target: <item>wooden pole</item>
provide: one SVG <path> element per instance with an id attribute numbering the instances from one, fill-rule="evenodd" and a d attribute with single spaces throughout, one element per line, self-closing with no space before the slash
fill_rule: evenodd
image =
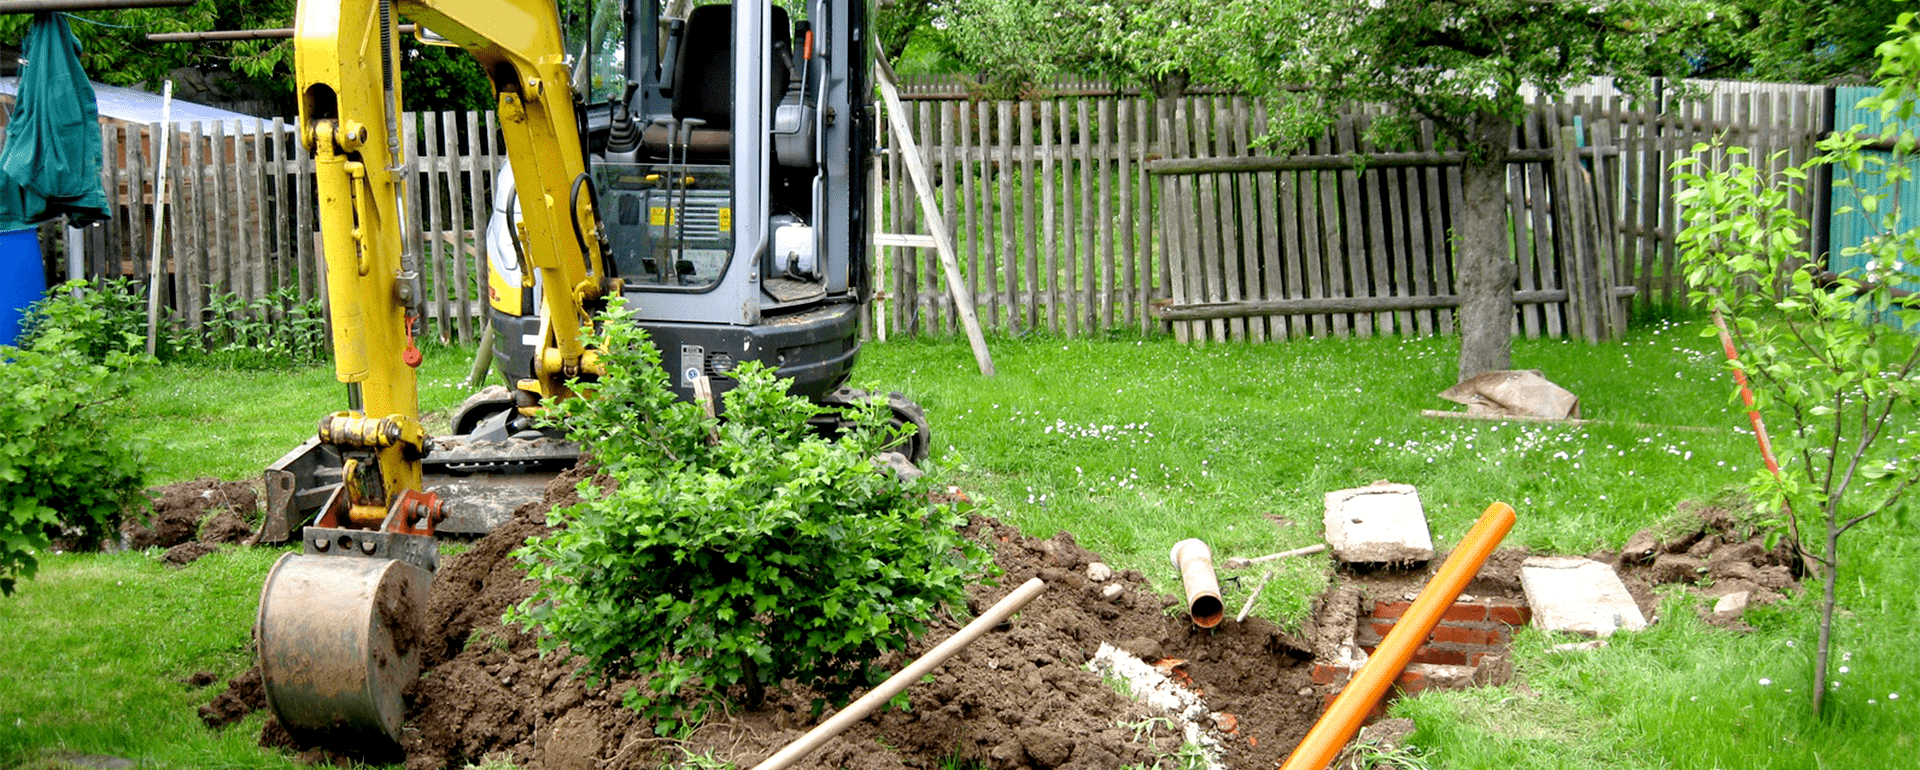
<path id="1" fill-rule="evenodd" d="M 956 253 L 944 214 L 937 205 L 932 188 L 931 178 L 907 124 L 896 86 L 896 77 L 884 57 L 875 57 L 877 78 L 886 106 L 888 119 L 918 196 L 920 207 L 932 233 L 949 290 L 981 373 L 986 376 L 994 376 L 995 370 L 975 310 L 973 298 L 960 271 Z"/>
<path id="2" fill-rule="evenodd" d="M 148 356 L 156 356 L 162 262 L 161 257 L 166 205 L 168 142 L 171 132 L 171 104 L 172 82 L 170 78 L 163 86 L 163 110 L 156 163 L 155 218 L 152 234 L 149 273 L 149 294 L 147 306 L 147 333 L 145 351 Z M 134 181 L 134 201 L 138 202 L 138 180 Z"/>

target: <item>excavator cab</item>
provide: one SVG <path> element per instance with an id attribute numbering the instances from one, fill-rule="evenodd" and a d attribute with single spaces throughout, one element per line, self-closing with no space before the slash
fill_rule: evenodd
<path id="1" fill-rule="evenodd" d="M 610 267 L 621 279 L 627 304 L 661 350 L 678 394 L 691 400 L 702 377 L 716 396 L 732 387 L 728 374 L 741 361 L 760 361 L 792 380 L 793 392 L 826 403 L 845 384 L 858 351 L 859 310 L 869 296 L 866 237 L 866 181 L 875 116 L 863 96 L 868 92 L 864 4 L 816 0 L 788 8 L 763 2 L 697 5 L 635 1 L 621 14 L 599 6 L 584 12 L 601 14 L 568 25 L 590 37 L 568 43 L 580 57 L 591 174 Z M 543 314 L 531 274 L 518 266 L 512 179 L 504 179 L 489 227 L 489 293 L 496 365 L 511 383 L 531 376 Z"/>

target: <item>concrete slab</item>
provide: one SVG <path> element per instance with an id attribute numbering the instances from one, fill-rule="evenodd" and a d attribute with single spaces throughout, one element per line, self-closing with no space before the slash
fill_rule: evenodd
<path id="1" fill-rule="evenodd" d="M 1426 518 L 1415 487 L 1382 481 L 1363 487 L 1326 493 L 1323 521 L 1327 540 L 1338 560 L 1344 563 L 1424 562 L 1434 558 L 1434 549 Z"/>
<path id="2" fill-rule="evenodd" d="M 1533 614 L 1533 622 L 1543 630 L 1572 632 L 1589 636 L 1605 637 L 1620 629 L 1635 631 L 1646 628 L 1647 622 L 1614 569 L 1606 564 L 1579 557 L 1537 556 L 1526 559 L 1521 570 L 1522 587 Z"/>

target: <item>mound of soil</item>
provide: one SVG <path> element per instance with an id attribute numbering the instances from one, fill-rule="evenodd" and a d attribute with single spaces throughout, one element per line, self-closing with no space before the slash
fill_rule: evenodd
<path id="1" fill-rule="evenodd" d="M 1274 767 L 1317 719 L 1321 698 L 1310 682 L 1310 645 L 1257 618 L 1205 630 L 1194 627 L 1174 598 L 1151 593 L 1139 572 L 1111 573 L 1089 552 L 1064 533 L 1040 541 L 990 518 L 974 517 L 968 533 L 993 546 L 1002 574 L 995 585 L 969 589 L 968 612 L 980 613 L 1032 576 L 1046 580 L 1050 588 L 1011 620 L 970 645 L 908 693 L 909 707 L 870 716 L 795 766 L 803 768 L 934 768 L 959 757 L 993 768 L 1114 768 L 1126 765 L 1150 766 L 1178 751 L 1185 739 L 1166 715 L 1136 702 L 1085 666 L 1103 642 L 1153 663 L 1201 696 L 1210 715 L 1200 726 L 1219 747 L 1222 767 Z M 588 686 L 572 661 L 539 655 L 536 640 L 519 627 L 502 624 L 500 616 L 534 589 L 510 554 L 531 536 L 543 534 L 546 510 L 573 501 L 578 471 L 551 483 L 544 500 L 523 506 L 511 521 L 442 564 L 426 613 L 422 678 L 409 694 L 409 722 L 402 742 L 410 770 L 452 767 L 501 755 L 526 768 L 649 768 L 690 756 L 708 756 L 748 768 L 790 743 L 831 713 L 812 716 L 814 693 L 795 688 L 769 693 L 764 708 L 711 715 L 685 737 L 661 737 L 654 723 L 621 705 L 622 695 L 641 682 L 625 678 Z M 946 619 L 883 666 L 897 670 L 958 630 L 963 620 Z M 262 744 L 287 746 L 287 734 L 269 719 Z M 244 697 L 249 683 L 245 674 L 234 683 Z"/>
<path id="2" fill-rule="evenodd" d="M 1596 554 L 1614 562 L 1623 580 L 1649 618 L 1658 605 L 1653 586 L 1679 584 L 1697 596 L 1713 599 L 1744 593 L 1749 604 L 1764 604 L 1779 601 L 1798 588 L 1804 568 L 1785 539 L 1769 548 L 1766 532 L 1739 520 L 1731 511 L 1715 506 L 1684 506 L 1681 512 L 1688 525 L 1665 537 L 1657 530 L 1642 530 L 1629 539 L 1619 553 Z M 1700 612 L 1708 623 L 1733 628 L 1746 628 L 1740 611 L 1714 612 L 1710 602 Z"/>
<path id="3" fill-rule="evenodd" d="M 220 544 L 249 542 L 255 533 L 251 522 L 260 519 L 260 498 L 250 482 L 224 482 L 207 477 L 149 490 L 152 501 L 150 509 L 143 517 L 129 518 L 122 526 L 123 539 L 129 549 L 167 548 L 164 558 L 171 565 L 184 566 L 216 550 Z"/>

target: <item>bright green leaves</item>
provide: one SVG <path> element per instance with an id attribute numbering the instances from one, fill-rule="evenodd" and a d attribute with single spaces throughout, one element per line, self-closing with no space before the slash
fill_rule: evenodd
<path id="1" fill-rule="evenodd" d="M 732 373 L 739 385 L 725 395 L 727 421 L 711 421 L 698 407 L 675 400 L 656 352 L 618 306 L 602 321 L 600 350 L 608 372 L 593 386 L 594 398 L 565 401 L 553 411 L 572 436 L 586 442 L 603 472 L 618 483 L 610 492 L 584 493 L 582 503 L 549 513 L 555 532 L 531 541 L 517 554 L 540 589 L 508 615 L 511 621 L 542 628 L 544 652 L 567 648 L 600 674 L 650 676 L 646 687 L 626 694 L 627 705 L 664 717 L 682 710 L 682 688 L 711 692 L 745 684 L 750 692 L 791 680 L 839 699 L 869 680 L 868 664 L 924 630 L 935 609 L 964 600 L 963 588 L 987 566 L 985 551 L 959 534 L 964 514 L 928 504 L 929 479 L 904 480 L 878 468 L 871 458 L 899 438 L 882 403 L 853 409 L 857 427 L 831 442 L 804 427 L 819 408 L 786 392 L 786 385 L 765 368 L 746 363 Z"/>
<path id="2" fill-rule="evenodd" d="M 36 554 L 59 538 L 89 549 L 116 532 L 123 508 L 136 499 L 142 486 L 141 463 L 126 434 L 112 414 L 113 405 L 127 393 L 123 353 L 108 355 L 114 366 L 89 360 L 86 351 L 65 347 L 59 335 L 42 334 L 31 349 L 0 347 L 12 397 L 0 413 L 0 594 L 11 594 L 18 578 L 32 576 L 38 565 Z"/>

